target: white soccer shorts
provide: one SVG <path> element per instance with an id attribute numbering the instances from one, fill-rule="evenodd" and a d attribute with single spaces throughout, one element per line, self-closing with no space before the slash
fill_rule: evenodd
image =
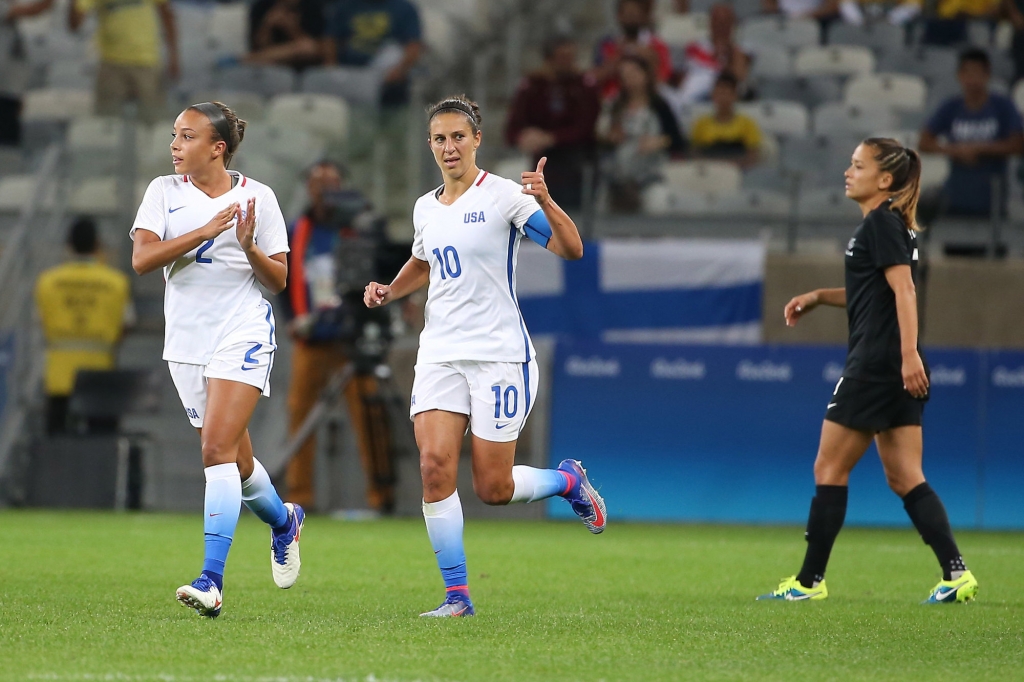
<path id="1" fill-rule="evenodd" d="M 168 362 L 170 373 L 184 408 L 192 426 L 198 428 L 203 426 L 207 402 L 207 385 L 209 379 L 223 379 L 251 385 L 261 390 L 263 396 L 270 397 L 270 378 L 277 346 L 273 331 L 273 316 L 268 320 L 265 316 L 246 324 L 226 336 L 216 349 L 208 365 L 202 365 Z"/>
<path id="2" fill-rule="evenodd" d="M 539 382 L 536 360 L 526 363 L 465 361 L 416 364 L 411 401 L 410 416 L 434 409 L 469 415 L 471 433 L 484 440 L 498 442 L 508 442 L 517 440 L 535 401 Z"/>

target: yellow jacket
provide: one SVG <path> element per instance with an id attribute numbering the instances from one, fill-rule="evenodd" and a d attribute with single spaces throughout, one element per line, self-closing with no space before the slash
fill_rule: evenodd
<path id="1" fill-rule="evenodd" d="M 122 335 L 124 315 L 129 295 L 129 283 L 125 274 L 93 259 L 73 261 L 44 271 L 36 282 L 35 297 L 47 345 L 45 387 L 47 395 L 63 396 L 71 394 L 78 369 L 113 369 L 115 362 L 115 345 Z"/>

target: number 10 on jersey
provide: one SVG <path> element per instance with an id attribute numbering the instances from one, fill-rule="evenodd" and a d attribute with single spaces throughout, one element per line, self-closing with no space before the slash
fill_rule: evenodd
<path id="1" fill-rule="evenodd" d="M 442 280 L 449 278 L 456 278 L 460 276 L 462 272 L 458 254 L 455 248 L 451 246 L 447 246 L 443 250 L 435 248 L 432 252 L 438 260 L 439 264 L 439 269 Z"/>

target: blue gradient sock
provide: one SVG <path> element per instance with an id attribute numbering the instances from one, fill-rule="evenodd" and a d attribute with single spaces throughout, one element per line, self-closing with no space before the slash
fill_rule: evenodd
<path id="1" fill-rule="evenodd" d="M 202 570 L 217 582 L 216 576 L 224 576 L 226 562 L 239 516 L 241 503 L 241 481 L 236 463 L 211 466 L 205 469 L 206 485 L 204 513 L 205 556 Z M 222 584 L 217 586 L 222 589 Z"/>
<path id="2" fill-rule="evenodd" d="M 266 470 L 254 456 L 253 460 L 254 468 L 251 476 L 241 484 L 242 501 L 260 520 L 269 525 L 278 533 L 286 531 L 289 524 L 288 513 Z"/>
<path id="3" fill-rule="evenodd" d="M 575 479 L 565 472 L 554 469 L 539 469 L 527 466 L 519 465 L 512 467 L 512 476 L 514 484 L 514 491 L 510 503 L 525 502 L 531 502 L 557 496 L 563 496 L 570 491 L 575 483 Z"/>
<path id="4" fill-rule="evenodd" d="M 463 511 L 457 490 L 450 497 L 435 503 L 424 502 L 422 506 L 428 535 L 444 581 L 448 595 L 458 594 L 469 600 L 466 560 L 463 544 L 463 530 L 464 524 Z"/>

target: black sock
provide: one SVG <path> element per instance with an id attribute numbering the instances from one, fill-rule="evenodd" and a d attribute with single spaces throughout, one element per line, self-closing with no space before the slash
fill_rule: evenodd
<path id="1" fill-rule="evenodd" d="M 938 559 L 943 572 L 943 580 L 951 580 L 951 572 L 967 570 L 953 536 L 946 511 L 940 499 L 928 483 L 924 482 L 905 495 L 903 499 L 905 509 L 924 542 L 930 546 Z"/>
<path id="2" fill-rule="evenodd" d="M 812 500 L 805 536 L 808 544 L 803 565 L 797 577 L 803 587 L 812 587 L 815 581 L 823 581 L 825 571 L 834 542 L 844 523 L 848 498 L 848 486 L 817 485 L 815 496 Z"/>

